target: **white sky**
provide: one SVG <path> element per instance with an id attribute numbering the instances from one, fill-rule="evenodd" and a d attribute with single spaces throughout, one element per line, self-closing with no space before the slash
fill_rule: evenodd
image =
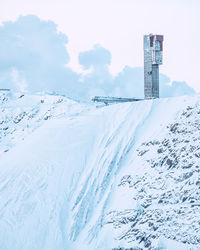
<path id="1" fill-rule="evenodd" d="M 78 64 L 78 53 L 92 48 L 95 43 L 100 44 L 111 52 L 112 58 L 111 73 L 115 74 L 122 70 L 125 65 L 134 66 L 143 66 L 143 35 L 151 33 L 164 34 L 164 65 L 160 66 L 161 72 L 169 76 L 172 80 L 185 81 L 199 92 L 200 90 L 200 0 L 0 0 L 0 22 L 11 20 L 16 20 L 19 15 L 34 14 L 45 20 L 51 20 L 58 24 L 58 29 L 68 36 L 69 42 L 67 46 L 71 59 L 70 65 L 74 70 L 79 71 L 80 67 Z"/>

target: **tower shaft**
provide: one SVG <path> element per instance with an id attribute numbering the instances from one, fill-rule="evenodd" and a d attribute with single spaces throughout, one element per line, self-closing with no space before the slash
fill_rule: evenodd
<path id="1" fill-rule="evenodd" d="M 145 99 L 150 99 L 159 98 L 159 67 L 162 63 L 162 59 L 163 41 L 163 36 L 159 35 L 153 35 L 149 34 L 151 35 L 145 35 L 144 38 L 144 93 Z"/>

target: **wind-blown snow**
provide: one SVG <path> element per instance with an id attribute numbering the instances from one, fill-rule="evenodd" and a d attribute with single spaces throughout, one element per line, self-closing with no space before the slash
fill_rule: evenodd
<path id="1" fill-rule="evenodd" d="M 1 249 L 39 249 L 67 249 L 71 250 L 85 249 L 90 250 L 99 249 L 130 249 L 136 247 L 135 249 L 196 249 L 200 246 L 199 221 L 200 210 L 198 204 L 199 191 L 197 182 L 199 167 L 199 131 L 200 111 L 200 96 L 184 97 L 144 101 L 134 103 L 120 104 L 97 108 L 93 106 L 84 106 L 60 96 L 40 95 L 10 96 L 1 94 L 1 122 L 0 197 L 0 243 Z M 182 148 L 185 144 L 194 146 L 193 151 L 185 159 L 181 152 L 174 150 Z M 187 201 L 185 206 L 182 194 L 183 189 L 193 194 L 193 203 L 187 197 L 187 192 L 184 193 Z M 194 164 L 189 168 L 182 168 L 181 160 L 177 157 L 182 157 L 186 164 Z M 166 220 L 168 215 L 173 226 Z M 174 189 L 173 194 L 166 196 Z M 173 177 L 167 179 L 167 174 Z M 184 140 L 178 144 L 182 137 Z M 180 174 L 182 181 L 178 180 Z M 176 157 L 179 161 L 175 164 Z M 175 153 L 180 155 L 169 155 Z"/>

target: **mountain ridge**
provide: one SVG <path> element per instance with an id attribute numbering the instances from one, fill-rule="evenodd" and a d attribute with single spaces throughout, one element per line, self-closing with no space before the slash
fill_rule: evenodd
<path id="1" fill-rule="evenodd" d="M 200 228 L 198 219 L 200 210 L 198 203 L 199 197 L 199 144 L 200 99 L 198 95 L 152 100 L 135 103 L 119 104 L 97 108 L 77 103 L 64 97 L 44 95 L 19 95 L 15 96 L 1 96 L 1 165 L 0 190 L 2 198 L 0 205 L 0 245 L 7 249 L 81 249 L 119 249 L 199 249 L 200 241 L 198 235 Z"/>

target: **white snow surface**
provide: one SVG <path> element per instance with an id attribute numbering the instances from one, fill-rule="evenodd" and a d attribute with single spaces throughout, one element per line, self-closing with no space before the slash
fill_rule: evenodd
<path id="1" fill-rule="evenodd" d="M 158 153 L 158 148 L 166 138 L 170 141 L 183 138 L 183 133 L 171 133 L 169 129 L 177 123 L 182 127 L 186 121 L 186 128 L 192 132 L 184 135 L 190 141 L 193 136 L 198 139 L 200 133 L 189 126 L 194 123 L 200 123 L 200 97 L 196 95 L 165 99 L 149 100 L 132 103 L 125 103 L 97 108 L 80 104 L 61 96 L 43 95 L 0 94 L 0 235 L 0 250 L 60 250 L 64 249 L 73 250 L 145 249 L 200 249 L 200 225 L 198 200 L 200 197 L 197 183 L 199 176 L 199 158 L 194 156 L 194 151 L 190 152 L 194 157 L 188 160 L 194 164 L 194 170 L 188 180 L 176 181 L 179 175 L 187 174 L 189 170 L 182 168 L 180 159 L 178 165 L 172 169 L 170 161 L 165 159 L 165 165 L 170 165 L 170 169 L 159 163 L 165 156 Z M 182 194 L 183 190 L 190 192 L 198 196 L 195 201 L 183 203 Z M 167 202 L 159 200 L 165 190 L 173 193 Z M 155 232 L 150 230 L 148 212 L 151 216 L 158 214 L 153 221 Z M 192 139 L 196 152 L 198 154 L 199 141 Z M 131 232 L 135 219 L 139 218 L 136 225 L 137 231 Z M 189 212 L 182 217 L 176 210 Z M 162 217 L 165 212 L 173 223 L 169 225 L 167 217 Z M 146 194 L 140 196 L 141 188 L 146 188 Z M 170 147 L 179 149 L 185 142 Z M 135 237 L 138 232 L 142 232 L 142 236 Z M 162 221 L 155 220 L 161 215 Z M 166 175 L 176 176 L 168 179 Z M 150 205 L 143 205 L 149 202 L 150 199 Z M 175 200 L 180 196 L 181 200 Z"/>

